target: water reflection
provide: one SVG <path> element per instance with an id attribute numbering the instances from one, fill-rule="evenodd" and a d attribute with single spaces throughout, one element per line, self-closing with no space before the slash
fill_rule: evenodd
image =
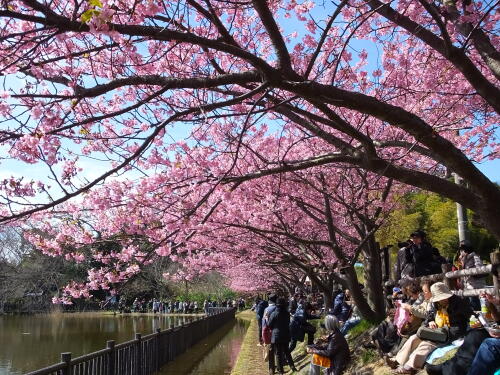
<path id="1" fill-rule="evenodd" d="M 133 338 L 135 331 L 144 334 L 152 333 L 158 328 L 164 329 L 185 324 L 197 317 L 189 316 L 118 315 L 98 313 L 90 313 L 66 314 L 50 314 L 14 316 L 0 316 L 0 375 L 18 375 L 55 363 L 59 361 L 61 352 L 72 352 L 74 357 L 104 348 L 107 340 L 115 340 L 117 343 L 127 341 Z"/>
<path id="2" fill-rule="evenodd" d="M 239 319 L 233 323 L 229 323 L 193 347 L 187 352 L 180 356 L 171 363 L 166 365 L 158 375 L 217 375 L 230 374 L 235 363 L 246 331 L 248 327 L 248 322 Z"/>

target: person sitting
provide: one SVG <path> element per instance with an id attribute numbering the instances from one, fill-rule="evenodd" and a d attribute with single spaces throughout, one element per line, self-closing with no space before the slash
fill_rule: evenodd
<path id="1" fill-rule="evenodd" d="M 468 331 L 461 346 L 453 357 L 441 364 L 437 365 L 428 364 L 425 369 L 429 375 L 476 375 L 493 374 L 494 370 L 500 368 L 500 335 L 482 328 L 476 328 Z M 494 320 L 500 324 L 500 312 L 495 306 L 500 304 L 500 300 L 495 298 L 488 294 L 483 295 L 487 300 L 487 305 L 492 314 Z"/>
<path id="2" fill-rule="evenodd" d="M 278 359 L 278 370 L 280 374 L 284 374 L 284 366 L 286 361 L 292 370 L 293 371 L 297 371 L 294 364 L 288 345 L 290 338 L 290 332 L 289 328 L 290 324 L 290 315 L 287 309 L 287 301 L 283 298 L 279 298 L 276 303 L 276 306 L 274 310 L 271 314 L 267 323 L 272 330 L 271 341 L 271 350 L 269 354 L 269 367 L 270 374 L 274 374 L 275 368 L 275 355 Z"/>
<path id="3" fill-rule="evenodd" d="M 289 349 L 290 353 L 294 350 L 298 341 L 304 341 L 305 335 L 307 332 L 308 336 L 308 345 L 312 345 L 314 341 L 314 335 L 317 329 L 307 321 L 313 319 L 319 319 L 320 316 L 312 315 L 312 305 L 308 303 L 304 303 L 304 307 L 299 306 L 291 321 L 290 326 L 291 339 Z"/>
<path id="4" fill-rule="evenodd" d="M 495 337 L 485 339 L 480 346 L 472 363 L 470 370 L 467 375 L 476 375 L 493 374 L 497 374 L 500 369 L 500 336 L 496 335 Z"/>
<path id="5" fill-rule="evenodd" d="M 327 375 L 341 375 L 350 360 L 350 352 L 348 344 L 346 340 L 339 330 L 339 321 L 334 315 L 327 315 L 324 321 L 324 325 L 329 334 L 327 340 L 327 345 L 322 345 L 308 346 L 307 353 L 316 354 L 330 359 L 330 366 L 327 370 Z M 321 367 L 311 362 L 309 375 L 320 375 Z"/>
<path id="6" fill-rule="evenodd" d="M 465 335 L 470 317 L 473 312 L 467 301 L 451 293 L 450 289 L 443 282 L 439 282 L 431 285 L 431 301 L 433 304 L 424 324 L 433 332 L 437 335 L 447 336 L 443 341 L 449 342 Z M 413 374 L 423 367 L 428 354 L 434 350 L 439 345 L 434 341 L 426 340 L 419 337 L 419 332 L 409 338 L 395 357 L 396 361 L 400 366 L 395 371 L 396 374 Z M 442 327 L 445 330 L 437 330 Z"/>
<path id="7" fill-rule="evenodd" d="M 335 299 L 333 309 L 333 313 L 337 318 L 342 323 L 348 320 L 352 312 L 352 306 L 348 302 L 350 299 L 350 292 L 347 288 L 345 291 L 337 295 Z"/>
<path id="8" fill-rule="evenodd" d="M 372 333 L 371 338 L 375 345 L 382 354 L 394 355 L 405 342 L 408 337 L 416 333 L 424 318 L 425 319 L 430 308 L 430 297 L 431 299 L 430 287 L 431 283 L 427 281 L 420 282 L 420 287 L 415 284 L 405 287 L 405 291 L 409 296 L 409 300 L 414 300 L 413 304 L 405 303 L 397 303 L 401 309 L 408 311 L 410 315 L 409 319 L 399 330 L 391 319 L 387 319 L 378 326 Z"/>
<path id="9" fill-rule="evenodd" d="M 361 316 L 359 312 L 359 309 L 354 305 L 353 309 L 352 307 L 352 312 L 349 318 L 344 323 L 340 331 L 346 338 L 347 336 L 349 331 L 361 322 Z"/>

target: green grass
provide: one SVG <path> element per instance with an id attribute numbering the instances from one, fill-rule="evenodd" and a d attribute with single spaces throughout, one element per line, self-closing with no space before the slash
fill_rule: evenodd
<path id="1" fill-rule="evenodd" d="M 257 346 L 258 342 L 257 336 L 258 324 L 254 312 L 248 310 L 237 314 L 237 317 L 251 322 L 246 333 L 235 365 L 230 375 L 264 375 L 268 373 L 268 369 L 267 362 L 264 362 L 262 352 L 262 348 Z"/>
<path id="2" fill-rule="evenodd" d="M 362 321 L 348 332 L 349 335 L 348 340 L 351 343 L 362 334 L 370 330 L 376 326 L 372 323 L 366 320 L 360 320 Z"/>
<path id="3" fill-rule="evenodd" d="M 380 359 L 380 357 L 378 353 L 375 350 L 371 349 L 366 349 L 368 350 L 363 351 L 360 356 L 360 359 L 363 366 L 368 364 L 371 363 L 375 362 Z"/>

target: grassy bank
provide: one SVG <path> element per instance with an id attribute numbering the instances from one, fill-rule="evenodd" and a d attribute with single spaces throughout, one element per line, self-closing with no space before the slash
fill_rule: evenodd
<path id="1" fill-rule="evenodd" d="M 383 360 L 376 350 L 364 348 L 364 344 L 369 341 L 369 332 L 375 327 L 367 321 L 363 321 L 351 330 L 348 339 L 349 346 L 351 350 L 352 358 L 348 368 L 344 373 L 346 375 L 391 375 L 392 371 L 389 367 L 385 365 Z M 258 325 L 253 312 L 249 311 L 245 311 L 236 315 L 240 318 L 250 321 L 250 325 L 247 331 L 236 363 L 230 375 L 264 375 L 268 374 L 268 365 L 263 359 L 262 347 L 258 347 L 258 340 L 257 335 Z M 306 353 L 306 342 L 299 342 L 296 348 L 292 354 L 298 372 L 293 373 L 289 371 L 287 374 L 300 375 L 308 375 L 311 356 Z M 311 323 L 317 326 L 318 330 L 315 336 L 318 337 L 326 333 L 319 325 L 323 320 L 312 320 Z M 426 375 L 425 369 L 417 375 Z"/>
<path id="2" fill-rule="evenodd" d="M 263 375 L 268 374 L 267 362 L 263 361 L 262 347 L 257 346 L 258 344 L 258 326 L 254 312 L 247 310 L 237 314 L 237 317 L 241 319 L 248 320 L 250 324 L 244 339 L 235 365 L 230 375 Z"/>

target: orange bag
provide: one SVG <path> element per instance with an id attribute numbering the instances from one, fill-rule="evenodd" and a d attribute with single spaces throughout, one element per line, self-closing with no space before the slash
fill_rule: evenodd
<path id="1" fill-rule="evenodd" d="M 313 354 L 312 360 L 312 364 L 325 368 L 330 368 L 331 366 L 331 359 L 328 357 L 322 356 L 317 354 Z"/>

